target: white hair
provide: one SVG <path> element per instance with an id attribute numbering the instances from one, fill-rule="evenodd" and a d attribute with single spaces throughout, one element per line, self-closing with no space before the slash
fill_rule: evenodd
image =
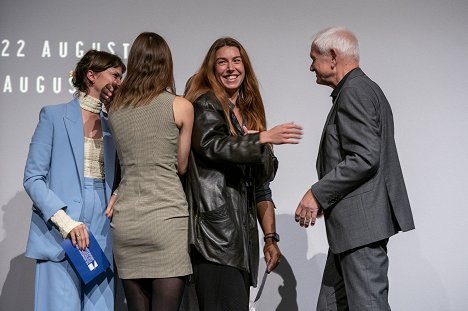
<path id="1" fill-rule="evenodd" d="M 337 27 L 335 26 L 324 29 L 316 34 L 312 43 L 312 46 L 314 46 L 320 54 L 329 55 L 332 49 L 336 51 L 345 56 L 350 57 L 359 62 L 359 45 L 358 41 L 356 37 L 352 32 L 347 29 L 342 27 Z"/>

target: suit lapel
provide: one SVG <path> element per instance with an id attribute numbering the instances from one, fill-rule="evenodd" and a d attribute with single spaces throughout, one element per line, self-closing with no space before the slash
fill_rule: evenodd
<path id="1" fill-rule="evenodd" d="M 319 180 L 322 176 L 322 168 L 321 170 L 322 164 L 321 166 L 322 160 L 322 145 L 323 141 L 326 131 L 327 126 L 330 122 L 335 109 L 335 104 L 338 98 L 338 96 L 337 96 L 333 103 L 332 107 L 329 112 L 323 129 L 319 145 L 319 149 L 317 158 L 316 163 L 316 169 L 318 174 Z"/>
<path id="2" fill-rule="evenodd" d="M 322 134 L 321 139 L 319 145 L 319 150 L 316 163 L 316 167 L 318 174 L 319 179 L 322 178 L 322 173 L 327 173 L 322 171 L 322 147 L 323 141 L 326 131 L 327 126 L 333 121 L 336 113 L 337 106 L 341 92 L 345 87 L 348 81 L 359 75 L 364 75 L 363 71 L 358 67 L 351 71 L 341 87 L 333 102 L 333 105 L 328 114 Z"/>
<path id="3" fill-rule="evenodd" d="M 64 122 L 75 161 L 77 171 L 79 175 L 80 179 L 80 188 L 83 189 L 84 177 L 84 131 L 82 118 L 78 98 L 66 105 L 66 110 L 64 118 Z"/>
<path id="4" fill-rule="evenodd" d="M 101 123 L 103 139 L 104 155 L 104 165 L 105 175 L 106 191 L 106 195 L 107 199 L 109 199 L 113 186 L 114 181 L 116 152 L 111 132 L 108 122 L 108 116 L 106 112 L 102 111 L 101 114 Z"/>

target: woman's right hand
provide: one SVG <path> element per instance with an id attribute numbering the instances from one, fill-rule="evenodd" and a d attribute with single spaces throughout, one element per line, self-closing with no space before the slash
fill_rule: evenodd
<path id="1" fill-rule="evenodd" d="M 107 218 L 111 219 L 113 214 L 113 207 L 117 199 L 117 194 L 115 191 L 111 196 L 109 203 L 104 213 Z"/>
<path id="2" fill-rule="evenodd" d="M 75 227 L 70 231 L 69 236 L 72 242 L 73 246 L 76 246 L 78 243 L 78 248 L 81 250 L 85 250 L 89 245 L 89 235 L 85 224 L 81 223 Z"/>
<path id="3" fill-rule="evenodd" d="M 279 145 L 280 144 L 298 144 L 303 135 L 302 126 L 298 125 L 293 122 L 288 123 L 280 124 L 268 130 L 260 132 L 260 143 L 265 144 L 267 143 Z"/>
<path id="4" fill-rule="evenodd" d="M 100 100 L 105 103 L 109 103 L 112 101 L 113 93 L 117 88 L 118 87 L 117 83 L 113 84 L 115 83 L 112 84 L 108 83 L 110 84 L 106 84 L 101 90 L 100 96 Z"/>

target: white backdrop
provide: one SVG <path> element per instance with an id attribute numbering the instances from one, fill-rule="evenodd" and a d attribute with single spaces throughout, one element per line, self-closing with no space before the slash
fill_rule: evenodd
<path id="1" fill-rule="evenodd" d="M 275 149 L 280 161 L 279 173 L 272 186 L 277 207 L 278 230 L 282 238 L 280 245 L 286 259 L 275 273 L 270 275 L 258 309 L 264 310 L 314 310 L 327 249 L 323 219 L 315 227 L 304 230 L 293 221 L 293 213 L 304 192 L 316 179 L 315 160 L 322 127 L 331 104 L 330 88 L 316 85 L 314 75 L 309 72 L 309 48 L 312 35 L 331 24 L 345 26 L 355 32 L 361 43 L 361 68 L 384 89 L 394 111 L 397 144 L 414 214 L 417 230 L 392 237 L 389 244 L 390 270 L 390 302 L 394 310 L 468 310 L 468 234 L 465 224 L 468 217 L 468 207 L 464 195 L 468 188 L 467 136 L 468 132 L 467 82 L 468 58 L 468 0 L 396 0 L 392 1 L 374 0 L 298 0 L 294 1 L 262 0 L 136 1 L 2 0 L 0 6 L 0 170 L 3 176 L 0 181 L 0 310 L 32 310 L 34 289 L 34 262 L 23 257 L 32 206 L 22 187 L 22 176 L 30 139 L 38 120 L 39 109 L 44 105 L 65 102 L 71 98 L 68 74 L 84 51 L 92 47 L 114 52 L 125 58 L 132 40 L 142 31 L 154 31 L 166 38 L 172 50 L 178 91 L 182 92 L 186 79 L 195 72 L 212 42 L 220 36 L 233 36 L 244 44 L 254 65 L 265 101 L 269 126 L 288 121 L 303 125 L 305 134 L 301 144 L 294 146 L 279 146 Z"/>

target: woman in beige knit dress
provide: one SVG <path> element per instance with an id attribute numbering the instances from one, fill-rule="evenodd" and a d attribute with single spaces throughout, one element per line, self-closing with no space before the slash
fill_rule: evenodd
<path id="1" fill-rule="evenodd" d="M 120 162 L 122 178 L 114 196 L 115 204 L 110 212 L 113 216 L 111 225 L 116 265 L 123 284 L 129 310 L 178 310 L 183 293 L 186 278 L 192 271 L 188 250 L 188 210 L 186 200 L 179 177 L 184 174 L 187 168 L 193 120 L 193 105 L 183 98 L 175 95 L 172 58 L 170 50 L 164 39 L 155 33 L 146 32 L 139 35 L 134 42 L 130 51 L 128 61 L 128 73 L 120 88 L 115 93 L 114 99 L 110 105 L 109 118 Z"/>

